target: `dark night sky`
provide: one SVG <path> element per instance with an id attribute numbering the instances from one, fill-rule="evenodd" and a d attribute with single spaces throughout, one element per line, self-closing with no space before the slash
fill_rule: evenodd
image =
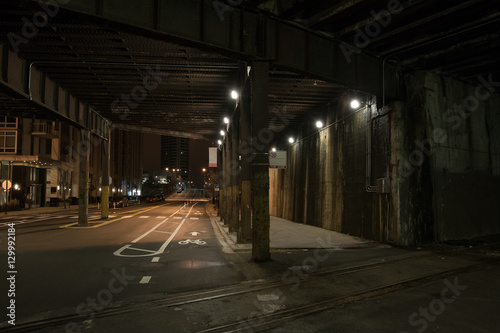
<path id="1" fill-rule="evenodd" d="M 202 186 L 203 182 L 202 169 L 208 167 L 208 148 L 211 142 L 199 140 L 190 140 L 189 149 L 190 149 L 189 154 L 190 176 L 191 180 L 194 181 L 196 187 Z M 149 134 L 144 134 L 143 145 L 143 152 L 142 156 L 143 160 L 143 170 L 145 171 L 161 170 L 161 138 L 159 135 Z"/>

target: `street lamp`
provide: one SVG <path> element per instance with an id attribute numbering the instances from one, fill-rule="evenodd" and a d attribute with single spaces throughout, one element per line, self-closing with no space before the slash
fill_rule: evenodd
<path id="1" fill-rule="evenodd" d="M 360 102 L 358 100 L 354 99 L 353 99 L 350 104 L 350 105 L 352 109 L 356 109 L 360 107 Z"/>

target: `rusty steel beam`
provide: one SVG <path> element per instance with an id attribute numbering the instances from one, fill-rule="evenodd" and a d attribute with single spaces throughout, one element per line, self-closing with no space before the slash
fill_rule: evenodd
<path id="1" fill-rule="evenodd" d="M 68 15 L 82 15 L 90 20 L 96 20 L 114 26 L 118 29 L 151 38 L 173 42 L 223 54 L 243 61 L 260 60 L 269 61 L 271 65 L 379 96 L 383 94 L 385 84 L 386 98 L 396 98 L 399 93 L 399 79 L 396 66 L 366 53 L 362 50 L 337 41 L 328 36 L 311 30 L 297 24 L 245 9 L 231 7 L 219 0 L 197 1 L 198 5 L 193 5 L 193 1 L 171 0 L 156 0 L 143 3 L 139 6 L 135 0 L 74 0 L 62 5 Z"/>

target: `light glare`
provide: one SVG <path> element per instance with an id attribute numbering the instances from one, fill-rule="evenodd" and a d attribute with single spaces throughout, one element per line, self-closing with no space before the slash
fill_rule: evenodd
<path id="1" fill-rule="evenodd" d="M 316 127 L 318 128 L 322 128 L 323 127 L 323 123 L 321 121 L 317 121 L 316 123 Z"/>
<path id="2" fill-rule="evenodd" d="M 360 107 L 360 102 L 358 100 L 354 99 L 353 101 L 352 99 L 350 106 L 352 107 L 350 108 L 356 109 Z"/>
<path id="3" fill-rule="evenodd" d="M 236 98 L 237 100 L 239 96 L 238 94 L 234 89 L 232 92 L 231 90 L 231 98 L 236 100 Z"/>
<path id="4" fill-rule="evenodd" d="M 288 141 L 290 141 L 288 142 L 293 144 L 295 141 L 293 137 L 290 137 Z"/>

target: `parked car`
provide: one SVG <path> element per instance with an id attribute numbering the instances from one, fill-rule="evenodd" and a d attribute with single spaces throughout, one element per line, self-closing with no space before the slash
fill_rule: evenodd
<path id="1" fill-rule="evenodd" d="M 147 203 L 154 202 L 158 201 L 157 200 L 157 197 L 155 196 L 148 196 L 146 200 Z"/>
<path id="2" fill-rule="evenodd" d="M 110 197 L 109 202 L 109 207 L 111 208 L 128 207 L 129 203 L 129 201 L 127 197 L 123 197 L 117 196 L 119 197 Z"/>

